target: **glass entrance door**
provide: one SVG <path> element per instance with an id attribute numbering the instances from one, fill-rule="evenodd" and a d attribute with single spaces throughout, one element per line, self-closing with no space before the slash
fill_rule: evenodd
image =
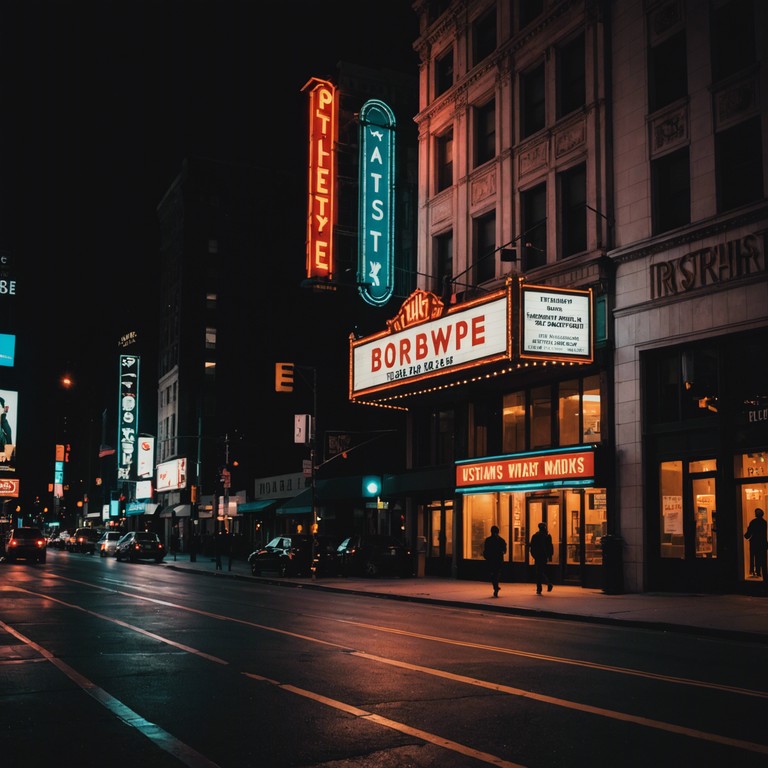
<path id="1" fill-rule="evenodd" d="M 561 560 L 560 545 L 563 539 L 561 522 L 560 503 L 557 497 L 533 497 L 528 498 L 527 502 L 528 540 L 526 544 L 530 542 L 530 538 L 538 529 L 538 523 L 543 521 L 547 524 L 548 530 L 552 537 L 554 549 L 553 564 L 559 564 Z"/>

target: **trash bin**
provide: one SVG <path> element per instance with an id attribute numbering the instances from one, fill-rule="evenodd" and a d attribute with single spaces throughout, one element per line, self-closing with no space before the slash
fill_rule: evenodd
<path id="1" fill-rule="evenodd" d="M 624 539 L 620 536 L 613 534 L 607 534 L 601 538 L 601 544 L 603 555 L 603 568 L 604 584 L 603 591 L 607 594 L 624 594 L 623 565 L 623 555 Z"/>

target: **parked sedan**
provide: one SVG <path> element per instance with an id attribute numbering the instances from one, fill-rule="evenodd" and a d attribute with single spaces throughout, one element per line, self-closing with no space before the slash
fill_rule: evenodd
<path id="1" fill-rule="evenodd" d="M 123 534 L 119 531 L 105 531 L 96 543 L 96 551 L 99 553 L 100 557 L 114 556 L 117 543 Z"/>
<path id="2" fill-rule="evenodd" d="M 115 558 L 119 561 L 126 560 L 133 562 L 144 560 L 152 560 L 157 563 L 162 562 L 167 551 L 156 533 L 144 531 L 132 531 L 123 535 L 118 541 L 115 548 Z"/>
<path id="3" fill-rule="evenodd" d="M 308 534 L 296 534 L 274 537 L 265 547 L 250 554 L 248 560 L 253 575 L 260 575 L 265 571 L 277 573 L 280 577 L 293 576 L 309 576 L 312 572 L 312 536 Z M 328 575 L 334 572 L 336 540 L 329 536 L 317 535 L 314 555 L 317 575 Z"/>
<path id="4" fill-rule="evenodd" d="M 400 541 L 392 536 L 376 534 L 356 534 L 345 539 L 337 548 L 338 568 L 343 576 L 357 575 L 371 577 L 385 575 L 406 577 L 413 574 L 413 563 L 410 550 Z"/>
<path id="5" fill-rule="evenodd" d="M 46 563 L 47 541 L 42 531 L 35 527 L 19 527 L 12 530 L 5 543 L 5 561 L 11 563 L 18 559 L 33 560 L 40 563 Z"/>

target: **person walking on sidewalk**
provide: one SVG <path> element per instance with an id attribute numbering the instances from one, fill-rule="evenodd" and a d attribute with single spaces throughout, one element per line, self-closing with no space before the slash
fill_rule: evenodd
<path id="1" fill-rule="evenodd" d="M 492 534 L 486 538 L 484 543 L 483 556 L 488 564 L 489 576 L 493 589 L 493 597 L 497 599 L 500 588 L 499 583 L 505 555 L 507 551 L 507 544 L 504 538 L 499 535 L 499 526 L 493 525 L 490 530 Z"/>
<path id="2" fill-rule="evenodd" d="M 534 566 L 536 585 L 536 594 L 542 594 L 542 584 L 546 583 L 548 592 L 552 591 L 553 585 L 550 579 L 547 568 L 548 563 L 552 560 L 554 553 L 554 549 L 551 536 L 547 530 L 546 523 L 540 522 L 538 525 L 538 530 L 531 538 L 529 545 L 530 554 L 534 561 Z"/>

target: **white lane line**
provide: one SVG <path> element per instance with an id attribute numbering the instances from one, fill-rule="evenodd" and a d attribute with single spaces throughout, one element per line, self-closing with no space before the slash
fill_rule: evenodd
<path id="1" fill-rule="evenodd" d="M 497 756 L 477 750 L 459 743 L 407 725 L 328 697 L 288 684 L 283 683 L 252 673 L 243 673 L 248 677 L 254 680 L 266 682 L 298 695 L 384 727 L 389 728 L 440 747 L 469 757 L 476 760 L 505 768 L 525 768 L 523 765 L 507 761 Z"/>
<path id="2" fill-rule="evenodd" d="M 566 708 L 639 725 L 741 749 L 768 755 L 768 745 L 760 744 L 731 738 L 665 722 L 615 711 L 536 693 L 513 687 L 458 675 L 444 671 L 360 652 L 353 652 L 353 655 L 399 668 L 417 672 L 528 699 L 555 706 Z"/>
<path id="3" fill-rule="evenodd" d="M 552 656 L 502 647 L 441 637 L 345 619 L 334 619 L 334 621 L 377 631 L 450 645 L 472 648 L 486 651 L 561 664 L 570 665 L 614 673 L 727 692 L 759 698 L 768 698 L 768 692 L 708 682 L 694 679 L 671 676 L 662 674 L 556 656 Z"/>
<path id="4" fill-rule="evenodd" d="M 178 759 L 189 768 L 219 768 L 218 765 L 179 740 L 157 725 L 146 720 L 120 701 L 99 687 L 46 649 L 25 636 L 4 622 L 0 621 L 0 627 L 33 649 L 55 666 L 84 691 L 126 724 L 140 732 L 160 749 Z"/>

